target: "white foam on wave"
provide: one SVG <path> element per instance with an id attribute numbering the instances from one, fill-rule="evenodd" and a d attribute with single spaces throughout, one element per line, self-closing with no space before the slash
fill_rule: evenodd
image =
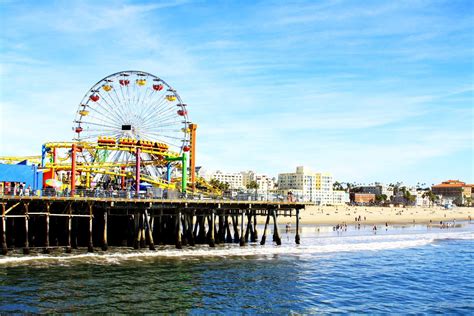
<path id="1" fill-rule="evenodd" d="M 198 258 L 259 257 L 263 259 L 277 255 L 300 255 L 327 254 L 344 252 L 373 251 L 400 249 L 421 247 L 439 240 L 474 240 L 474 232 L 454 232 L 448 233 L 399 234 L 395 235 L 373 235 L 342 237 L 314 238 L 307 245 L 304 238 L 302 245 L 286 244 L 282 246 L 275 246 L 270 244 L 263 246 L 253 244 L 242 248 L 237 244 L 226 245 L 210 248 L 205 245 L 178 250 L 171 247 L 160 248 L 156 251 L 142 250 L 118 249 L 107 252 L 72 254 L 51 255 L 7 256 L 0 258 L 0 266 L 35 265 L 39 266 L 48 265 L 67 265 L 77 263 L 82 263 L 108 265 L 120 264 L 132 261 L 141 261 L 158 258 Z"/>

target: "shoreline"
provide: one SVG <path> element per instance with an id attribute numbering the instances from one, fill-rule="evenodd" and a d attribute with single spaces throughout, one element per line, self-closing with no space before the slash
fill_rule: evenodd
<path id="1" fill-rule="evenodd" d="M 300 223 L 306 225 L 318 225 L 322 224 L 329 225 L 335 225 L 344 223 L 349 224 L 402 224 L 430 224 L 434 225 L 447 222 L 464 221 L 468 221 L 474 219 L 474 207 L 458 207 L 450 209 L 446 209 L 439 207 L 386 207 L 344 206 L 308 206 L 306 209 L 300 212 Z M 293 218 L 290 222 L 293 225 L 295 221 Z M 285 224 L 282 220 L 280 224 Z"/>

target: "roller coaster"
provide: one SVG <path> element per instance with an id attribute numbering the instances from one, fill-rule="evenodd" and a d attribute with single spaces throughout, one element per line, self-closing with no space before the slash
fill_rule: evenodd
<path id="1" fill-rule="evenodd" d="M 79 104 L 73 123 L 73 140 L 66 142 L 50 142 L 43 144 L 41 156 L 13 157 L 0 157 L 0 162 L 13 163 L 25 160 L 38 165 L 43 174 L 43 187 L 47 186 L 48 180 L 53 178 L 63 189 L 67 188 L 73 194 L 77 188 L 93 189 L 99 187 L 111 187 L 132 190 L 139 194 L 141 184 L 145 183 L 157 188 L 169 190 L 179 190 L 182 194 L 191 193 L 218 194 L 222 193 L 201 178 L 195 178 L 196 133 L 197 125 L 189 122 L 187 106 L 175 90 L 162 79 L 149 73 L 141 71 L 122 71 L 103 78 L 89 89 Z"/>

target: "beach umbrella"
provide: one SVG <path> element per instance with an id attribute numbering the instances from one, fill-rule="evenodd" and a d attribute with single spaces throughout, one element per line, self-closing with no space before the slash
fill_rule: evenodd
<path id="1" fill-rule="evenodd" d="M 47 179 L 45 182 L 47 186 L 48 186 L 52 187 L 57 188 L 61 187 L 63 183 L 61 181 L 54 179 Z"/>

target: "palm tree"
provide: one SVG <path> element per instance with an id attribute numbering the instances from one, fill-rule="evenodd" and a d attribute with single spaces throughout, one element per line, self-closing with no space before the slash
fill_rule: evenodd
<path id="1" fill-rule="evenodd" d="M 342 190 L 344 189 L 341 183 L 337 181 L 336 180 L 333 184 L 333 190 Z"/>
<path id="2" fill-rule="evenodd" d="M 257 190 L 259 187 L 258 183 L 255 181 L 253 180 L 249 182 L 246 186 L 247 189 L 255 189 L 255 199 L 257 199 Z"/>
<path id="3" fill-rule="evenodd" d="M 428 197 L 429 201 L 429 208 L 438 198 L 439 197 L 430 190 L 429 190 L 424 193 L 423 193 L 422 197 L 424 198 Z"/>
<path id="4" fill-rule="evenodd" d="M 406 205 L 411 204 L 416 201 L 416 195 L 412 195 L 409 191 L 405 186 L 404 186 L 400 188 L 400 192 L 402 192 L 402 195 L 405 201 L 405 203 Z"/>

